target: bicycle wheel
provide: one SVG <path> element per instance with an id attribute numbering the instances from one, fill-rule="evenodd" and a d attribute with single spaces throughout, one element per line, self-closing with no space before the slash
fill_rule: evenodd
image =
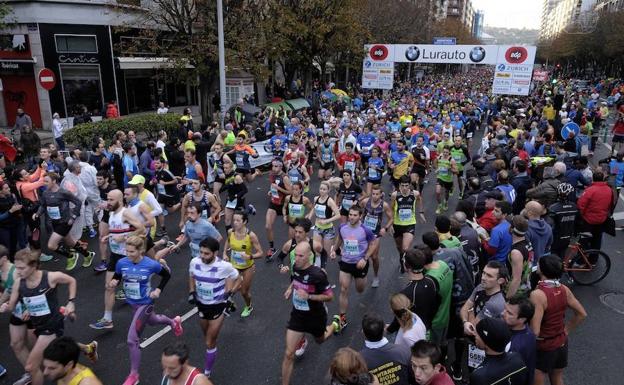
<path id="1" fill-rule="evenodd" d="M 606 277 L 610 270 L 611 264 L 610 257 L 605 253 L 599 250 L 592 249 L 583 251 L 585 255 L 589 260 L 595 258 L 596 262 L 592 265 L 592 269 L 589 271 L 568 271 L 569 275 L 573 278 L 576 283 L 580 285 L 591 285 L 600 281 Z M 585 265 L 585 261 L 580 253 L 572 260 L 573 264 Z"/>

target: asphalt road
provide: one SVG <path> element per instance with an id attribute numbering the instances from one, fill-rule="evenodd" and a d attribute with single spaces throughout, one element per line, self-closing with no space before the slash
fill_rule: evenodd
<path id="1" fill-rule="evenodd" d="M 289 283 L 288 276 L 279 274 L 276 265 L 259 260 L 252 290 L 254 311 L 248 319 L 241 319 L 242 298 L 236 296 L 240 311 L 227 319 L 219 337 L 217 362 L 214 367 L 212 381 L 219 385 L 242 384 L 279 384 L 285 330 L 292 304 L 283 298 L 283 293 Z M 599 299 L 602 294 L 622 291 L 620 278 L 624 272 L 624 267 L 620 260 L 624 243 L 620 232 L 616 238 L 605 236 L 603 250 L 611 255 L 613 263 L 611 272 L 607 278 L 595 286 L 585 287 L 574 286 L 573 290 L 589 313 L 588 318 L 571 337 L 569 365 L 565 375 L 566 384 L 577 385 L 585 384 L 618 385 L 624 372 L 617 364 L 624 362 L 624 333 L 620 332 L 624 316 L 603 305 Z M 327 370 L 332 355 L 339 347 L 350 346 L 358 350 L 363 346 L 363 336 L 359 325 L 364 313 L 370 309 L 379 312 L 390 321 L 389 296 L 404 286 L 406 282 L 398 273 L 398 256 L 391 238 L 382 239 L 381 260 L 381 287 L 374 289 L 369 287 L 360 295 L 351 290 L 348 316 L 350 324 L 342 334 L 333 337 L 322 345 L 310 344 L 304 356 L 296 361 L 291 383 L 311 385 L 328 383 Z M 100 361 L 91 367 L 106 385 L 117 385 L 123 382 L 129 371 L 129 363 L 126 342 L 127 329 L 131 320 L 131 307 L 118 300 L 114 311 L 115 329 L 105 331 L 94 331 L 87 324 L 102 316 L 104 275 L 95 275 L 92 269 L 77 268 L 72 274 L 78 281 L 78 294 L 76 304 L 78 318 L 74 323 L 66 321 L 66 333 L 83 342 L 99 341 Z M 173 276 L 161 297 L 156 303 L 156 311 L 170 316 L 183 315 L 193 309 L 187 302 L 187 271 L 190 252 L 184 251 L 179 254 L 173 254 L 167 260 L 173 271 Z M 159 385 L 161 378 L 160 355 L 163 348 L 176 339 L 169 331 L 142 350 L 141 384 Z M 263 247 L 267 247 L 264 226 L 264 214 L 267 208 L 266 192 L 268 188 L 267 178 L 261 177 L 251 184 L 247 200 L 255 204 L 259 214 L 250 219 L 250 228 L 258 234 Z M 8 315 L 0 315 L 0 341 L 5 341 L 0 347 L 0 361 L 9 371 L 0 384 L 12 384 L 23 372 L 9 346 Z M 202 368 L 205 347 L 196 314 L 183 323 L 185 334 L 181 337 L 191 348 L 191 363 Z M 434 183 L 425 185 L 426 218 L 431 222 L 435 216 Z M 276 225 L 276 245 L 286 241 L 286 227 L 280 221 Z M 337 285 L 338 271 L 337 263 L 328 263 L 329 281 Z M 433 228 L 432 223 L 418 223 L 416 239 Z M 61 260 L 44 264 L 45 269 L 62 270 L 65 263 Z M 177 214 L 175 220 L 168 218 L 169 236 L 176 237 Z M 330 315 L 337 313 L 338 288 L 335 288 L 335 301 L 328 304 Z M 160 331 L 161 327 L 147 327 L 142 337 L 147 339 Z M 605 157 L 606 150 L 601 146 L 595 158 Z M 97 251 L 96 240 L 90 240 L 90 247 Z M 60 290 L 60 298 L 67 298 L 66 290 Z M 313 183 L 311 191 L 316 191 L 318 183 Z M 455 198 L 448 205 L 454 207 Z M 624 210 L 622 203 L 617 210 Z"/>

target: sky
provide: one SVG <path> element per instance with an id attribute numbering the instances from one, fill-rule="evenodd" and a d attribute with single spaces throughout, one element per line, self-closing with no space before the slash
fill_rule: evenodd
<path id="1" fill-rule="evenodd" d="M 473 6 L 475 10 L 484 10 L 484 21 L 486 26 L 513 28 L 539 29 L 543 0 L 472 0 Z"/>

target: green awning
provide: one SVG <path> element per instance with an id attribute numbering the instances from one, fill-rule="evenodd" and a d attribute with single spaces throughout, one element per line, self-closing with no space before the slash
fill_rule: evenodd
<path id="1" fill-rule="evenodd" d="M 283 101 L 281 102 L 273 103 L 269 103 L 264 106 L 264 109 L 271 107 L 273 110 L 278 111 L 280 106 L 283 107 L 284 110 L 288 111 L 292 111 L 293 109 L 287 102 Z"/>
<path id="2" fill-rule="evenodd" d="M 300 110 L 302 109 L 311 107 L 309 103 L 306 99 L 302 98 L 296 98 L 298 99 L 287 100 L 286 103 L 287 103 L 295 110 Z"/>

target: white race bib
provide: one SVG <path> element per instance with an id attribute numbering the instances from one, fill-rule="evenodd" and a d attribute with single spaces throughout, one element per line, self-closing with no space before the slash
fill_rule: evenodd
<path id="1" fill-rule="evenodd" d="M 368 215 L 368 213 L 365 217 L 364 222 L 364 226 L 373 231 L 376 229 L 378 222 L 378 217 L 373 215 Z"/>
<path id="2" fill-rule="evenodd" d="M 51 311 L 45 294 L 35 295 L 37 296 L 28 297 L 24 297 L 23 301 L 27 309 L 31 316 L 39 317 L 51 314 Z"/>
<path id="3" fill-rule="evenodd" d="M 166 194 L 165 187 L 165 186 L 159 183 L 158 185 L 157 183 L 157 188 L 158 194 L 162 194 L 164 195 Z"/>
<path id="4" fill-rule="evenodd" d="M 233 209 L 235 209 L 237 205 L 237 200 L 235 197 L 235 199 L 231 201 L 229 199 L 226 203 L 226 208 Z"/>
<path id="5" fill-rule="evenodd" d="M 53 220 L 59 220 L 61 219 L 60 208 L 57 206 L 49 206 L 51 207 L 47 207 L 47 213 L 50 219 Z"/>
<path id="6" fill-rule="evenodd" d="M 142 298 L 141 296 L 140 287 L 140 283 L 136 282 L 124 282 L 123 289 L 124 287 L 124 292 L 127 298 L 134 300 L 138 300 Z"/>
<path id="7" fill-rule="evenodd" d="M 246 264 L 247 261 L 243 257 L 243 252 L 231 250 L 231 257 L 235 264 L 242 265 Z"/>
<path id="8" fill-rule="evenodd" d="M 196 282 L 196 293 L 201 303 L 202 302 L 209 302 L 213 301 L 214 297 L 213 289 L 212 285 L 209 284 L 205 282 L 197 281 Z"/>
<path id="9" fill-rule="evenodd" d="M 412 220 L 413 213 L 411 209 L 399 209 L 398 212 L 399 220 L 404 222 L 405 221 L 409 221 L 411 218 Z"/>
<path id="10" fill-rule="evenodd" d="M 468 366 L 472 368 L 476 368 L 479 367 L 485 358 L 485 351 L 482 350 L 476 347 L 475 345 L 469 344 L 468 357 Z"/>
<path id="11" fill-rule="evenodd" d="M 345 239 L 344 242 L 345 248 L 345 252 L 350 255 L 358 255 L 359 253 L 359 244 L 358 240 L 353 240 Z"/>
<path id="12" fill-rule="evenodd" d="M 289 216 L 295 218 L 299 218 L 304 216 L 303 204 L 301 204 L 289 203 L 289 208 L 288 206 L 289 212 Z"/>
<path id="13" fill-rule="evenodd" d="M 342 203 L 342 205 L 345 210 L 349 210 L 353 205 L 354 204 L 354 200 L 348 199 L 343 198 Z"/>
<path id="14" fill-rule="evenodd" d="M 309 304 L 307 300 L 302 298 L 298 295 L 296 289 L 295 291 L 294 289 L 292 299 L 293 297 L 293 305 L 295 309 L 302 311 L 309 311 L 310 309 Z"/>

